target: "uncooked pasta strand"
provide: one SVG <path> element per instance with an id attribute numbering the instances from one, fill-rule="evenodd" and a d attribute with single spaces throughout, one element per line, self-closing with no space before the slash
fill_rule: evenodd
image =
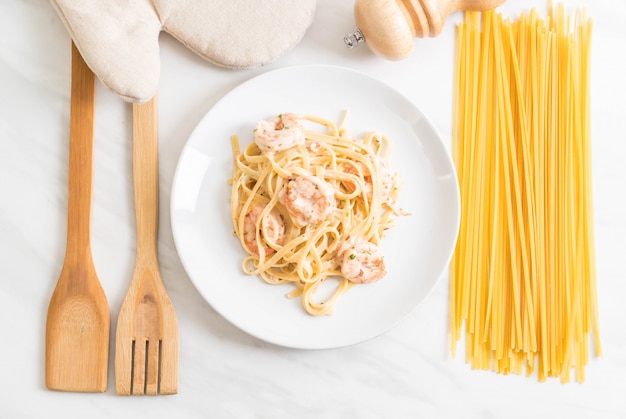
<path id="1" fill-rule="evenodd" d="M 589 352 L 588 345 L 593 342 L 597 357 L 601 354 L 597 300 L 591 181 L 590 78 L 590 44 L 592 25 L 584 10 L 577 11 L 574 19 L 566 15 L 563 5 L 551 5 L 547 18 L 543 20 L 535 9 L 511 22 L 496 12 L 467 12 L 457 31 L 456 74 L 454 91 L 453 158 L 456 165 L 461 195 L 461 223 L 457 244 L 450 267 L 450 325 L 453 356 L 457 340 L 465 339 L 466 361 L 475 369 L 491 368 L 498 373 L 536 373 L 540 382 L 555 376 L 568 383 L 572 370 L 578 382 L 584 381 Z"/>

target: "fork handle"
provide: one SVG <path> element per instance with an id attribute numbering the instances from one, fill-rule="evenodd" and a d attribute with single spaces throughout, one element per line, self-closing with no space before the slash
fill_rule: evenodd
<path id="1" fill-rule="evenodd" d="M 158 212 L 159 203 L 158 190 L 159 186 L 158 177 L 158 117 L 157 98 L 156 94 L 151 100 L 143 104 L 133 103 L 133 169 L 135 209 L 137 228 L 137 255 L 142 255 L 155 259 L 144 262 L 153 263 L 157 258 Z"/>

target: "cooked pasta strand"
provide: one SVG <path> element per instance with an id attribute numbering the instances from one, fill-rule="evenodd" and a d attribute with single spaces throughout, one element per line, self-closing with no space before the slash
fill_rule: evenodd
<path id="1" fill-rule="evenodd" d="M 339 125 L 318 116 L 285 114 L 259 123 L 263 133 L 255 133 L 255 140 L 241 150 L 236 136 L 231 137 L 234 167 L 231 183 L 231 217 L 235 232 L 246 254 L 241 264 L 245 274 L 259 276 L 269 284 L 290 284 L 289 298 L 299 297 L 305 310 L 313 316 L 332 314 L 338 299 L 356 283 L 373 282 L 385 275 L 383 260 L 377 249 L 387 229 L 393 227 L 396 216 L 407 215 L 396 203 L 400 179 L 387 165 L 391 141 L 380 132 L 373 132 L 358 140 L 350 138 L 344 130 L 345 114 Z M 337 281 L 329 297 L 319 297 L 318 290 L 325 281 Z M 349 273 L 345 265 L 355 266 Z"/>

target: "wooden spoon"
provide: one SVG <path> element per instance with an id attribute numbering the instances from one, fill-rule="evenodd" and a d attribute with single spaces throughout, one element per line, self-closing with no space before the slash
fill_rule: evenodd
<path id="1" fill-rule="evenodd" d="M 66 253 L 62 270 L 49 304 L 46 329 L 46 384 L 49 389 L 56 390 L 84 392 L 104 392 L 107 387 L 110 317 L 107 300 L 95 271 L 91 253 L 90 240 L 91 207 L 92 191 L 95 76 L 83 60 L 75 45 L 72 42 L 72 74 L 71 91 L 68 214 Z"/>

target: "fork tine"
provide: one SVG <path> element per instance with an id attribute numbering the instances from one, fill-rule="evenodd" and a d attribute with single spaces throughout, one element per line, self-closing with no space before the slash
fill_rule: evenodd
<path id="1" fill-rule="evenodd" d="M 116 392 L 120 395 L 130 395 L 131 391 L 134 342 L 130 337 L 131 336 L 130 323 L 118 321 L 117 325 L 116 338 L 115 365 L 115 370 Z M 123 309 L 120 313 L 120 317 L 126 316 Z"/>
<path id="2" fill-rule="evenodd" d="M 160 311 L 157 305 L 158 298 L 155 281 L 159 280 L 159 274 L 148 269 L 138 269 L 137 273 L 141 281 L 139 287 L 139 303 L 135 310 L 134 332 L 136 337 L 133 354 L 133 394 L 158 394 L 158 372 L 159 346 L 161 323 Z"/>
<path id="3" fill-rule="evenodd" d="M 172 322 L 165 324 L 165 328 L 170 327 L 170 332 L 165 335 L 170 337 L 169 339 L 165 339 L 161 342 L 160 365 L 160 384 L 159 393 L 165 395 L 177 394 L 178 390 L 178 355 L 177 326 L 175 317 Z"/>
<path id="4" fill-rule="evenodd" d="M 133 359 L 131 391 L 133 395 L 155 395 L 159 394 L 159 351 L 160 341 L 146 341 L 134 342 L 134 359 Z"/>
<path id="5" fill-rule="evenodd" d="M 146 341 L 146 359 L 145 363 L 147 367 L 145 378 L 145 390 L 144 394 L 151 395 L 159 394 L 159 357 L 160 340 L 152 340 L 150 341 Z"/>
<path id="6" fill-rule="evenodd" d="M 132 369 L 131 394 L 136 395 L 141 395 L 145 393 L 145 383 L 146 361 L 146 345 L 147 341 L 140 340 L 138 341 L 133 341 Z"/>

